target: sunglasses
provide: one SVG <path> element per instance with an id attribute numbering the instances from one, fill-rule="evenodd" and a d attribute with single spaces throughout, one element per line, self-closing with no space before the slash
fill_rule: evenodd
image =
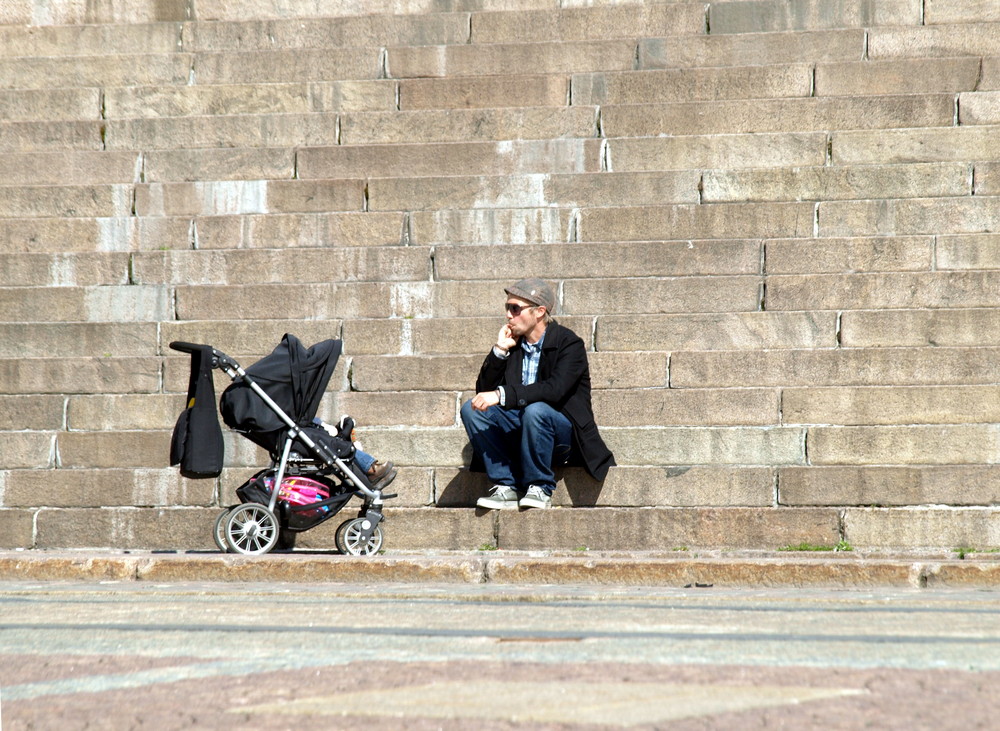
<path id="1" fill-rule="evenodd" d="M 505 307 L 508 312 L 515 316 L 520 315 L 522 311 L 535 308 L 537 306 L 529 305 L 522 305 L 515 303 L 506 303 Z"/>

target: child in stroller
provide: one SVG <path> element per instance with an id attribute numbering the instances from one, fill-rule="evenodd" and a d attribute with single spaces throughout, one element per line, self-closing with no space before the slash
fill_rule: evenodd
<path id="1" fill-rule="evenodd" d="M 264 554 L 275 548 L 292 549 L 297 534 L 321 524 L 339 512 L 356 495 L 363 501 L 357 517 L 343 522 L 335 533 L 335 543 L 342 553 L 367 556 L 382 549 L 382 502 L 396 496 L 382 493 L 397 474 L 391 462 L 381 463 L 356 447 L 353 437 L 354 420 L 344 416 L 335 427 L 316 418 L 318 407 L 343 347 L 340 340 L 323 340 L 307 350 L 295 336 L 287 333 L 271 354 L 244 370 L 234 359 L 210 346 L 174 341 L 169 347 L 192 356 L 187 406 L 175 426 L 171 447 L 171 464 L 179 464 L 185 477 L 217 477 L 222 471 L 222 437 L 215 409 L 211 370 L 219 368 L 234 381 L 223 394 L 218 405 L 226 425 L 268 451 L 272 463 L 235 490 L 241 502 L 224 509 L 215 522 L 214 538 L 219 549 L 254 555 Z"/>

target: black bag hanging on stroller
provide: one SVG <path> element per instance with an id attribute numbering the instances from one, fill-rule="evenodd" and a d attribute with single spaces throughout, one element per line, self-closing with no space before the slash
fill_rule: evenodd
<path id="1" fill-rule="evenodd" d="M 337 548 L 346 554 L 365 555 L 377 552 L 382 546 L 382 501 L 394 496 L 373 488 L 367 476 L 354 461 L 355 448 L 350 438 L 354 420 L 342 419 L 339 429 L 332 429 L 314 418 L 343 348 L 340 340 L 325 340 L 307 349 L 294 335 L 286 334 L 272 353 L 245 370 L 230 357 L 209 346 L 180 342 L 169 343 L 172 349 L 192 354 L 192 380 L 194 368 L 220 368 L 233 380 L 220 398 L 220 408 L 225 424 L 269 452 L 271 463 L 236 490 L 241 503 L 225 509 L 216 520 L 214 538 L 219 549 L 247 554 L 263 554 L 275 547 L 292 548 L 295 535 L 330 519 L 356 495 L 364 501 L 357 518 L 343 522 L 336 533 Z"/>
<path id="2" fill-rule="evenodd" d="M 177 420 L 171 437 L 170 464 L 179 466 L 182 476 L 192 479 L 214 478 L 221 474 L 224 462 L 224 445 L 215 405 L 215 394 L 212 376 L 212 349 L 207 346 L 199 346 L 191 352 L 191 369 L 187 394 L 186 407 Z"/>

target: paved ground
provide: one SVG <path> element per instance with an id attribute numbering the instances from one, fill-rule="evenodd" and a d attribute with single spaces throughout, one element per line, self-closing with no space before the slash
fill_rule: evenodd
<path id="1" fill-rule="evenodd" d="M 486 584 L 158 583 L 130 582 L 7 582 L 0 584 L 0 718 L 3 729 L 412 729 L 672 729 L 740 728 L 906 729 L 993 728 L 1000 705 L 1000 591 L 892 589 L 856 590 L 543 586 L 503 586 Z"/>

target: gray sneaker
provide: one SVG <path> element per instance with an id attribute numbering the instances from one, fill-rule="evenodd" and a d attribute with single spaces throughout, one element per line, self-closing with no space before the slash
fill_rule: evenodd
<path id="1" fill-rule="evenodd" d="M 494 485 L 491 489 L 492 491 L 490 495 L 477 499 L 477 506 L 486 509 L 513 509 L 518 507 L 518 494 L 513 487 L 502 485 Z"/>
<path id="2" fill-rule="evenodd" d="M 542 487 L 535 485 L 530 485 L 525 495 L 518 503 L 521 508 L 535 508 L 542 509 L 549 508 L 551 504 L 551 497 Z"/>

